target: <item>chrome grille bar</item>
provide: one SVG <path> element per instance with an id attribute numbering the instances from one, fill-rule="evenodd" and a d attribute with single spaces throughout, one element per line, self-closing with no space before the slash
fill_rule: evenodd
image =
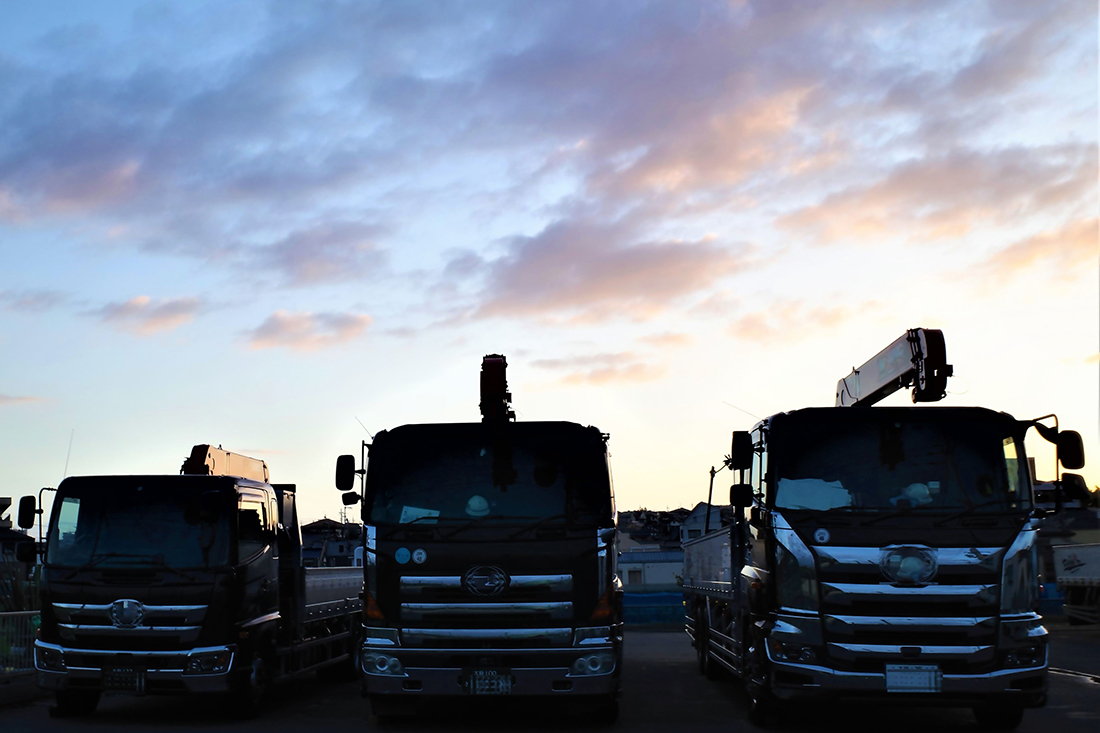
<path id="1" fill-rule="evenodd" d="M 453 617 L 457 616 L 476 617 L 490 616 L 497 617 L 521 614 L 539 614 L 555 619 L 568 619 L 572 617 L 572 602 L 518 602 L 514 603 L 401 603 L 401 618 L 407 620 L 419 620 L 424 618 L 443 616 Z"/>

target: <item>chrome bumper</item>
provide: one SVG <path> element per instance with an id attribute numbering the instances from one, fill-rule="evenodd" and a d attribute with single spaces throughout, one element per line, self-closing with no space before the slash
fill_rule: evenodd
<path id="1" fill-rule="evenodd" d="M 78 649 L 35 640 L 35 653 L 36 682 L 40 688 L 51 690 L 80 689 L 103 690 L 103 666 L 122 661 L 144 669 L 144 690 L 111 690 L 132 694 L 223 692 L 231 690 L 231 678 L 237 658 L 234 646 L 206 647 L 172 651 L 139 651 Z M 184 672 L 192 655 L 228 652 L 232 655 L 225 671 L 213 673 L 192 673 Z M 44 666 L 44 653 L 60 655 L 61 665 Z"/>
<path id="2" fill-rule="evenodd" d="M 524 633 L 537 631 L 518 629 L 451 631 L 448 648 L 426 648 L 419 646 L 404 646 L 395 639 L 380 638 L 376 629 L 364 629 L 364 642 L 360 650 L 360 670 L 364 695 L 423 696 L 470 696 L 462 681 L 464 674 L 476 669 L 508 669 L 513 679 L 510 696 L 561 696 L 572 697 L 617 695 L 620 687 L 622 643 L 622 630 L 620 625 L 612 628 L 606 636 L 581 638 L 573 629 L 540 629 L 539 637 L 556 641 L 564 636 L 564 645 L 547 647 L 505 646 L 490 648 L 463 645 L 462 642 L 486 642 L 493 638 L 515 641 L 527 638 Z M 364 655 L 372 653 L 383 654 L 399 659 L 403 668 L 401 674 L 381 674 L 367 671 L 362 662 Z M 579 657 L 610 654 L 615 663 L 611 670 L 594 674 L 573 674 L 572 667 Z M 401 631 L 402 638 L 421 640 L 424 629 Z"/>

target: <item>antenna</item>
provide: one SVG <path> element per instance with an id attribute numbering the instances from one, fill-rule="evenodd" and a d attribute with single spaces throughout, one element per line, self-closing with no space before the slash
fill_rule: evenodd
<path id="1" fill-rule="evenodd" d="M 70 435 L 70 440 L 66 457 L 65 465 L 63 473 L 63 478 L 68 476 L 68 467 L 71 455 L 71 450 L 75 433 L 75 428 L 73 428 Z"/>
<path id="2" fill-rule="evenodd" d="M 373 442 L 375 436 L 369 431 L 358 417 L 354 418 L 367 433 L 370 437 Z"/>

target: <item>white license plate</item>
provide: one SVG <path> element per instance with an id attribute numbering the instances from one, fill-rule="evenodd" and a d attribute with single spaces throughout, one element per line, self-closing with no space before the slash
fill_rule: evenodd
<path id="1" fill-rule="evenodd" d="M 941 692 L 942 687 L 942 673 L 937 665 L 886 665 L 886 687 L 888 692 L 933 693 Z"/>
<path id="2" fill-rule="evenodd" d="M 512 694 L 513 678 L 510 670 L 471 670 L 465 676 L 464 684 L 468 693 L 474 695 L 503 695 Z"/>

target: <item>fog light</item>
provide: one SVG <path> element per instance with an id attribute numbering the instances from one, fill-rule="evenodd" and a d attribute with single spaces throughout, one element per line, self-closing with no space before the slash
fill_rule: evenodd
<path id="1" fill-rule="evenodd" d="M 62 653 L 59 650 L 46 647 L 35 646 L 35 654 L 36 666 L 40 669 L 45 670 L 62 671 L 66 669 Z"/>
<path id="2" fill-rule="evenodd" d="M 404 675 L 404 669 L 402 663 L 395 657 L 370 650 L 363 650 L 361 660 L 361 667 L 364 673 L 376 675 L 399 676 Z"/>
<path id="3" fill-rule="evenodd" d="M 812 647 L 787 642 L 769 641 L 769 648 L 774 658 L 778 661 L 812 663 L 816 661 L 816 654 Z"/>
<path id="4" fill-rule="evenodd" d="M 1015 649 L 1006 653 L 1004 657 L 1004 662 L 1005 666 L 1016 666 L 1027 667 L 1038 666 L 1042 664 L 1044 659 L 1044 648 L 1040 644 L 1031 646 Z"/>
<path id="5" fill-rule="evenodd" d="M 577 659 L 573 664 L 571 670 L 571 674 L 579 676 L 586 675 L 607 674 L 614 670 L 614 657 L 609 653 L 598 653 L 584 656 Z"/>
<path id="6" fill-rule="evenodd" d="M 225 674 L 230 668 L 234 654 L 229 649 L 220 649 L 218 650 L 197 652 L 193 651 L 189 653 L 184 670 L 185 674 L 195 675 L 208 674 Z"/>

